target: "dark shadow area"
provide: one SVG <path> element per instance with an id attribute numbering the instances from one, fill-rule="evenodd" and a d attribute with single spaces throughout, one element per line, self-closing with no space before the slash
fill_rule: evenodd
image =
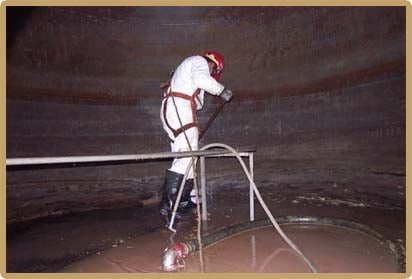
<path id="1" fill-rule="evenodd" d="M 31 7 L 23 6 L 19 7 L 9 6 L 6 9 L 6 46 L 9 54 L 9 51 L 13 45 L 15 39 L 19 31 L 25 26 L 27 21 L 30 17 L 32 13 L 36 10 L 36 7 Z"/>

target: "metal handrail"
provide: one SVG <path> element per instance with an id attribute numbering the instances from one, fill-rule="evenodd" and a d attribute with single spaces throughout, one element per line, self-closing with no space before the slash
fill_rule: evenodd
<path id="1" fill-rule="evenodd" d="M 48 157 L 37 157 L 15 158 L 6 158 L 6 166 L 33 165 L 55 164 L 76 163 L 104 162 L 115 161 L 135 161 L 153 159 L 178 158 L 196 156 L 205 156 L 222 157 L 227 156 L 232 157 L 231 153 L 223 149 L 218 150 L 185 152 L 165 152 L 159 153 L 139 154 L 117 155 L 102 155 L 80 156 L 70 156 Z M 251 152 L 255 152 L 255 148 L 242 148 L 237 151 L 243 156 L 247 156 Z"/>

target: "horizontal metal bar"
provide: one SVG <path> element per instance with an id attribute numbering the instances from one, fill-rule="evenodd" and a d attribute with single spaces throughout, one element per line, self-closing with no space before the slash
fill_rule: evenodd
<path id="1" fill-rule="evenodd" d="M 119 161 L 133 161 L 154 159 L 177 158 L 196 156 L 217 157 L 230 157 L 235 156 L 225 149 L 220 149 L 218 150 L 211 150 L 187 152 L 169 152 L 157 153 L 143 154 L 121 155 L 107 155 L 85 156 L 75 156 L 53 157 L 42 157 L 20 158 L 6 158 L 6 166 L 29 165 L 55 164 L 74 163 L 98 162 Z M 250 148 L 249 150 L 241 149 L 238 151 L 241 156 L 248 156 L 250 152 L 254 152 L 255 150 Z"/>

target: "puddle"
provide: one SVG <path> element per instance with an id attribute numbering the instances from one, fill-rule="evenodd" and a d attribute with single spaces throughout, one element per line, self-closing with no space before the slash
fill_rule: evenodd
<path id="1" fill-rule="evenodd" d="M 164 228 L 164 220 L 160 218 L 157 206 L 145 208 L 130 208 L 89 212 L 70 217 L 57 218 L 28 224 L 23 227 L 8 227 L 7 236 L 7 272 L 85 272 L 124 273 L 161 272 L 162 251 L 171 244 L 170 231 Z M 357 231 L 333 227 L 324 227 L 315 228 L 311 226 L 282 225 L 287 234 L 314 263 L 320 272 L 397 272 L 394 260 L 387 248 L 380 246 L 378 240 Z M 206 272 L 308 272 L 308 268 L 297 255 L 289 249 L 274 229 L 264 228 L 237 235 L 204 249 L 205 268 Z M 322 216 L 350 219 L 373 228 L 391 240 L 400 239 L 404 244 L 405 234 L 404 222 L 405 212 L 399 211 L 325 204 L 294 204 L 291 198 L 266 195 L 265 198 L 275 216 L 299 215 Z M 213 197 L 208 204 L 209 208 L 208 221 L 202 223 L 202 234 L 208 234 L 222 229 L 231 225 L 245 222 L 249 219 L 248 195 L 228 193 Z M 196 220 L 192 220 L 176 224 L 177 231 L 174 242 L 187 241 L 196 237 Z M 194 253 L 186 262 L 186 268 L 177 272 L 200 272 L 198 255 Z M 262 209 L 256 204 L 256 220 L 264 219 L 265 215 Z"/>
<path id="2" fill-rule="evenodd" d="M 397 263 L 387 246 L 371 236 L 361 232 L 340 227 L 325 225 L 286 225 L 281 227 L 287 235 L 313 263 L 319 272 L 397 272 Z M 301 257 L 286 244 L 273 227 L 268 227 L 244 232 L 223 240 L 203 250 L 205 272 L 251 272 L 256 273 L 311 272 Z M 186 261 L 184 272 L 198 272 L 200 268 L 198 253 L 194 253 Z"/>
<path id="3" fill-rule="evenodd" d="M 319 272 L 331 273 L 338 272 L 398 272 L 396 260 L 388 248 L 386 244 L 360 231 L 329 225 L 282 225 L 282 229 L 289 237 L 313 263 Z M 273 227 L 266 227 L 240 233 L 217 242 L 203 249 L 203 256 L 205 272 L 275 273 L 302 272 L 310 272 L 303 259 L 286 244 Z M 170 233 L 166 230 L 146 235 L 128 243 L 128 246 L 118 247 L 87 258 L 65 267 L 61 272 L 90 272 L 94 273 L 103 272 L 107 273 L 126 272 L 162 272 L 161 262 L 163 249 L 170 244 L 169 239 Z M 199 255 L 196 251 L 185 260 L 185 267 L 175 272 L 201 272 Z"/>

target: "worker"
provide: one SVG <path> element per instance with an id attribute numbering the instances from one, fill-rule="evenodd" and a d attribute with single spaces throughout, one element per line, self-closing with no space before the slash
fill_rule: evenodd
<path id="1" fill-rule="evenodd" d="M 225 102 L 229 102 L 232 98 L 232 91 L 226 88 L 225 86 L 218 82 L 224 67 L 224 61 L 223 56 L 216 52 L 212 51 L 208 51 L 201 55 L 196 55 L 184 59 L 171 75 L 171 79 L 165 90 L 160 113 L 163 128 L 168 135 L 170 142 L 172 152 L 193 151 L 198 150 L 199 144 L 199 126 L 196 114 L 197 111 L 202 109 L 204 104 L 204 92 L 214 95 L 220 96 Z M 187 157 L 183 158 L 174 158 L 172 165 L 166 172 L 164 183 L 162 187 L 162 198 L 159 209 L 161 215 L 167 216 L 171 213 L 175 203 L 180 186 L 187 168 L 191 164 L 192 158 Z M 191 167 L 188 174 L 179 204 L 178 210 L 175 216 L 179 219 L 184 215 L 188 215 L 188 212 L 192 212 L 196 201 L 191 200 L 190 195 L 193 189 L 194 183 L 194 179 L 193 168 Z"/>

